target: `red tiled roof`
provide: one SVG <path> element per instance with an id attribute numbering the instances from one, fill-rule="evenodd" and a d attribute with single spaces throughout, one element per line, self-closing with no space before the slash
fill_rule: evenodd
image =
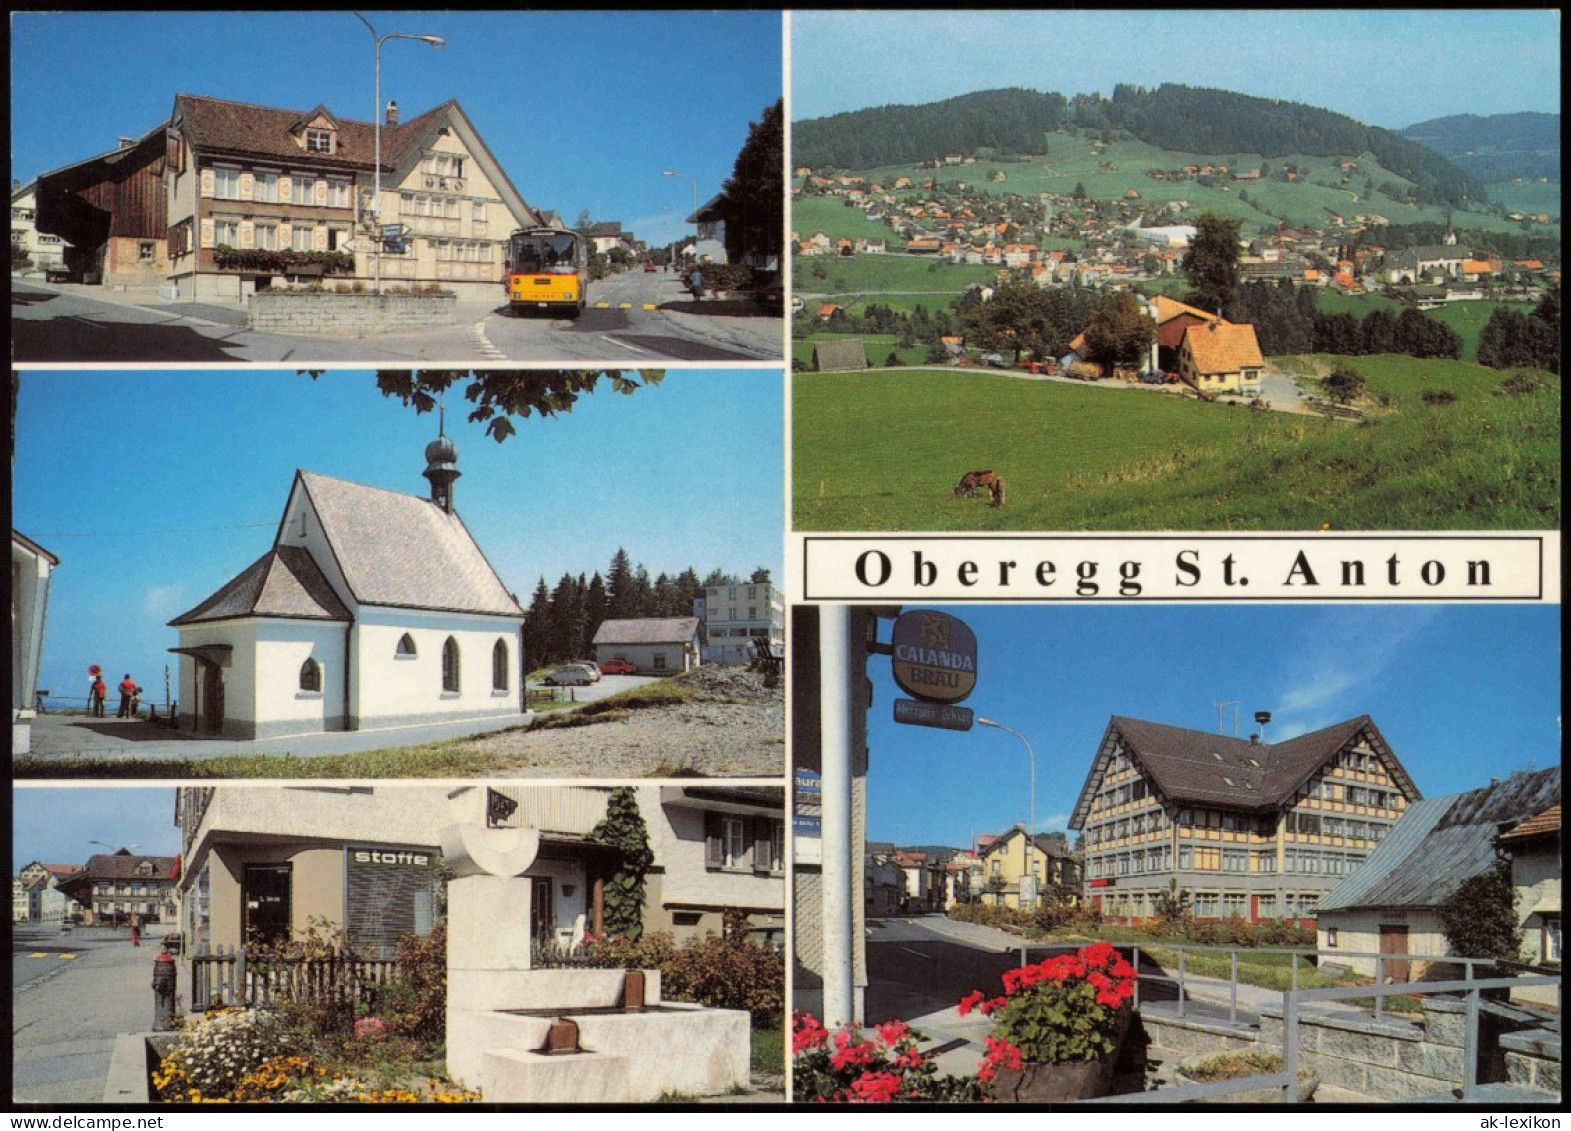
<path id="1" fill-rule="evenodd" d="M 1263 367 L 1264 360 L 1252 325 L 1215 321 L 1203 327 L 1193 327 L 1184 335 L 1195 370 L 1202 374 L 1235 372 L 1245 367 Z"/>
<path id="2" fill-rule="evenodd" d="M 1520 840 L 1541 835 L 1558 835 L 1561 828 L 1561 806 L 1556 804 L 1523 822 L 1500 837 L 1501 841 Z"/>

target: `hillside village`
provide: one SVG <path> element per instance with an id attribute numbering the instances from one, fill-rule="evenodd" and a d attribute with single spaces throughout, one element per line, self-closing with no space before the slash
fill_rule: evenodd
<path id="1" fill-rule="evenodd" d="M 1137 188 L 1127 188 L 1118 200 L 1097 200 L 1083 193 L 1041 193 L 1034 197 L 985 191 L 974 180 L 897 176 L 881 180 L 868 175 L 798 166 L 792 198 L 834 198 L 890 232 L 887 238 L 833 236 L 821 230 L 791 232 L 792 249 L 798 257 L 904 255 L 999 268 L 999 272 L 1022 271 L 1042 287 L 1074 285 L 1118 289 L 1178 275 L 1184 249 L 1194 232 L 1190 200 L 1147 201 Z M 1328 213 L 1321 225 L 1277 226 L 1246 241 L 1239 267 L 1244 280 L 1281 281 L 1353 295 L 1379 291 L 1421 309 L 1452 302 L 1500 298 L 1534 300 L 1560 276 L 1559 264 L 1528 256 L 1513 257 L 1487 245 L 1465 243 L 1453 229 L 1439 246 L 1380 239 L 1389 219 L 1375 211 Z M 1148 170 L 1147 177 L 1242 192 L 1269 176 L 1288 183 L 1301 179 L 1296 165 L 1231 169 L 1221 163 Z M 977 167 L 978 157 L 951 154 L 938 159 L 944 169 Z M 1509 220 L 1548 225 L 1550 215 L 1510 213 Z M 976 176 L 992 182 L 1007 181 L 1007 169 L 981 169 Z M 1359 173 L 1358 159 L 1340 161 L 1345 184 Z"/>

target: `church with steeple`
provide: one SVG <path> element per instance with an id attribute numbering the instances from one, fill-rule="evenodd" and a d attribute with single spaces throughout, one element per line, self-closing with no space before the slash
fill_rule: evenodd
<path id="1" fill-rule="evenodd" d="M 429 494 L 421 497 L 297 469 L 271 548 L 201 603 L 169 622 L 179 637 L 179 725 L 188 732 L 244 739 L 446 722 L 504 719 L 525 714 L 523 611 L 465 526 L 454 504 L 459 452 L 443 428 L 425 450 Z"/>

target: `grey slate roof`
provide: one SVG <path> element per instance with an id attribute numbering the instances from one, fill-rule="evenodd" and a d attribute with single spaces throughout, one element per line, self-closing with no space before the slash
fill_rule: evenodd
<path id="1" fill-rule="evenodd" d="M 200 604 L 168 623 L 177 626 L 252 616 L 268 616 L 304 619 L 349 620 L 349 614 L 314 560 L 302 547 L 276 546 Z"/>
<path id="2" fill-rule="evenodd" d="M 1267 812 L 1284 803 L 1328 760 L 1362 735 L 1384 759 L 1396 783 L 1414 800 L 1421 795 L 1368 715 L 1361 716 L 1275 744 L 1255 743 L 1246 739 L 1113 715 L 1069 825 L 1079 829 L 1089 812 L 1090 798 L 1100 777 L 1100 768 L 1119 740 L 1170 801 Z"/>
<path id="3" fill-rule="evenodd" d="M 296 477 L 308 495 L 354 599 L 361 604 L 523 617 L 523 613 L 455 511 L 452 515 L 428 499 L 302 471 Z"/>
<path id="4" fill-rule="evenodd" d="M 598 628 L 591 643 L 595 645 L 618 645 L 687 643 L 698 633 L 701 622 L 697 617 L 681 618 L 656 618 L 605 620 Z"/>
<path id="5" fill-rule="evenodd" d="M 1412 805 L 1365 862 L 1318 902 L 1318 913 L 1355 908 L 1436 907 L 1443 903 L 1461 882 L 1490 868 L 1495 858 L 1495 841 L 1503 825 L 1513 824 L 1559 801 L 1561 774 L 1558 767 L 1511 777 L 1478 790 L 1431 799 Z"/>

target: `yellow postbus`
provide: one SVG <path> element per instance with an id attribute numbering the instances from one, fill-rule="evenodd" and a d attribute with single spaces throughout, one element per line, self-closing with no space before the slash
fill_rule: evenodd
<path id="1" fill-rule="evenodd" d="M 582 313 L 587 300 L 588 262 L 586 242 L 582 236 L 570 230 L 553 228 L 524 228 L 511 234 L 508 250 L 507 273 L 504 285 L 510 308 L 516 312 L 545 309 L 576 318 Z"/>

